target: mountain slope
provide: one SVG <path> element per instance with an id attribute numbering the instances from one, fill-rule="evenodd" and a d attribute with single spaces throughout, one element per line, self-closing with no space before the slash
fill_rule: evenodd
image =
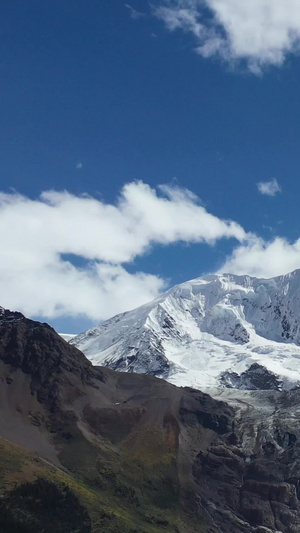
<path id="1" fill-rule="evenodd" d="M 153 301 L 134 310 L 114 317 L 103 324 L 72 339 L 71 343 L 83 351 L 91 361 L 121 371 L 144 373 L 163 377 L 174 384 L 192 386 L 210 391 L 213 387 L 224 386 L 245 389 L 264 388 L 264 380 L 267 388 L 290 389 L 300 383 L 299 365 L 300 351 L 300 270 L 287 275 L 267 280 L 247 276 L 221 275 L 208 276 L 178 285 Z"/>
<path id="2" fill-rule="evenodd" d="M 115 372 L 109 369 L 93 367 L 83 354 L 60 338 L 49 326 L 26 319 L 23 315 L 3 310 L 0 319 L 0 521 L 1 532 L 10 533 L 3 528 L 3 503 L 9 505 L 12 512 L 16 508 L 32 520 L 36 518 L 32 512 L 34 481 L 39 477 L 58 485 L 63 481 L 74 493 L 89 514 L 93 532 L 140 533 L 296 533 L 300 531 L 300 428 L 300 389 L 289 392 L 274 391 L 239 391 L 239 407 L 233 408 L 196 390 L 176 387 L 156 377 Z M 30 503 L 19 499 L 25 492 L 30 498 Z M 16 490 L 14 486 L 27 481 L 29 485 Z M 82 515 L 85 524 L 89 527 L 88 518 L 83 508 Z M 17 448 L 11 443 L 17 443 L 24 448 Z"/>
<path id="3" fill-rule="evenodd" d="M 179 532 L 216 531 L 207 513 L 199 503 L 192 472 L 192 466 L 200 449 L 205 450 L 215 436 L 232 432 L 232 410 L 222 402 L 216 402 L 203 393 L 179 389 L 153 377 L 115 373 L 110 370 L 93 367 L 83 354 L 59 337 L 51 327 L 26 319 L 23 315 L 2 309 L 0 319 L 0 436 L 7 443 L 0 446 L 0 466 L 3 489 L 11 489 L 11 480 L 32 481 L 37 475 L 57 481 L 57 476 L 70 486 L 88 509 L 92 520 L 92 530 L 131 533 Z M 36 453 L 48 463 L 57 474 L 51 474 L 21 451 L 16 454 L 7 441 L 14 443 Z M 197 441 L 196 450 L 191 440 L 190 431 Z"/>

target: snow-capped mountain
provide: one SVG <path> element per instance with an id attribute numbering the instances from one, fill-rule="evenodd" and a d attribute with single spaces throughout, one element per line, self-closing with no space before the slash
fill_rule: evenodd
<path id="1" fill-rule="evenodd" d="M 227 274 L 206 276 L 176 286 L 153 301 L 136 309 L 116 316 L 93 329 L 79 335 L 70 341 L 78 348 L 95 364 L 104 365 L 120 371 L 144 373 L 160 376 L 177 385 L 191 386 L 207 390 L 220 386 L 237 389 L 265 389 L 282 390 L 300 386 L 300 269 L 289 274 L 271 279 L 263 279 Z"/>

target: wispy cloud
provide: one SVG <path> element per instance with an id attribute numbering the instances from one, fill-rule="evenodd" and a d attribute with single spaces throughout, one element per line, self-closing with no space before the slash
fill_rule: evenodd
<path id="1" fill-rule="evenodd" d="M 281 192 L 281 188 L 277 180 L 276 179 L 272 179 L 272 180 L 264 182 L 261 182 L 257 183 L 257 187 L 259 192 L 263 195 L 271 196 L 275 196 L 277 193 Z"/>
<path id="2" fill-rule="evenodd" d="M 288 53 L 298 53 L 300 49 L 300 0 L 157 0 L 153 12 L 156 17 L 162 20 L 170 31 L 180 30 L 192 34 L 195 39 L 195 50 L 203 57 L 217 56 L 223 60 L 232 64 L 246 62 L 248 69 L 254 73 L 259 74 L 266 67 L 272 65 L 281 66 Z"/>
<path id="3" fill-rule="evenodd" d="M 145 16 L 145 13 L 140 12 L 135 9 L 130 5 L 129 4 L 125 4 L 125 6 L 130 12 L 130 17 L 134 20 L 138 20 L 140 18 Z"/>
<path id="4" fill-rule="evenodd" d="M 39 198 L 34 200 L 16 193 L 0 194 L 0 247 L 1 251 L 0 274 L 1 305 L 22 311 L 31 316 L 36 315 L 55 317 L 66 315 L 84 315 L 95 320 L 100 320 L 142 304 L 154 298 L 165 287 L 164 280 L 145 272 L 128 273 L 125 265 L 145 253 L 155 244 L 166 245 L 177 242 L 214 244 L 218 239 L 233 238 L 241 243 L 248 238 L 243 228 L 235 222 L 223 220 L 208 212 L 190 191 L 171 186 L 162 186 L 158 192 L 142 182 L 132 182 L 123 188 L 116 204 L 108 204 L 86 195 L 79 197 L 66 192 L 49 191 L 42 193 Z M 66 259 L 71 253 L 84 259 L 86 266 L 79 268 Z"/>

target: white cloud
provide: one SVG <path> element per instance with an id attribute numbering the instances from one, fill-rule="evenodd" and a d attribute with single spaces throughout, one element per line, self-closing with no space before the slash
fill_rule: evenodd
<path id="1" fill-rule="evenodd" d="M 161 186 L 158 192 L 142 182 L 133 182 L 124 186 L 115 205 L 106 203 L 86 195 L 78 197 L 67 192 L 46 191 L 36 200 L 14 193 L 0 195 L 0 247 L 1 251 L 0 274 L 1 305 L 22 311 L 29 316 L 38 315 L 51 318 L 67 315 L 75 317 L 82 315 L 98 321 L 135 307 L 153 299 L 166 287 L 163 279 L 145 272 L 134 271 L 133 265 L 126 271 L 126 264 L 149 251 L 156 244 L 166 245 L 177 242 L 214 244 L 218 239 L 233 238 L 239 243 L 219 271 L 267 278 L 286 273 L 300 267 L 300 239 L 293 243 L 279 237 L 267 242 L 255 235 L 247 233 L 235 222 L 222 220 L 208 212 L 190 191 L 172 186 Z M 73 254 L 81 259 L 82 267 L 76 266 L 76 261 L 70 262 L 67 254 Z"/>
<path id="2" fill-rule="evenodd" d="M 0 278 L 1 305 L 22 311 L 28 315 L 42 315 L 46 317 L 56 317 L 66 315 L 85 315 L 95 320 L 100 320 L 137 306 L 155 297 L 165 287 L 162 279 L 147 273 L 137 272 L 131 274 L 125 270 L 124 264 L 147 252 L 151 246 L 158 243 L 166 245 L 180 241 L 192 243 L 201 242 L 213 244 L 220 238 L 235 238 L 241 243 L 248 237 L 240 225 L 234 222 L 222 220 L 206 211 L 198 202 L 196 197 L 189 191 L 169 186 L 162 186 L 160 194 L 141 181 L 125 185 L 115 206 L 88 196 L 79 197 L 66 192 L 46 191 L 38 199 L 33 200 L 15 193 L 0 195 L 0 247 L 1 251 Z M 65 254 L 74 254 L 86 260 L 87 266 L 80 268 L 65 259 Z"/>
<path id="3" fill-rule="evenodd" d="M 281 188 L 279 184 L 276 179 L 272 179 L 271 181 L 261 182 L 257 183 L 257 187 L 259 192 L 264 195 L 273 196 L 277 195 L 276 194 L 276 193 L 281 192 Z"/>
<path id="4" fill-rule="evenodd" d="M 300 0 L 160 0 L 154 9 L 154 14 L 164 22 L 170 31 L 181 29 L 194 35 L 197 52 L 204 57 L 218 56 L 231 63 L 245 60 L 250 70 L 255 73 L 260 73 L 265 66 L 272 65 L 282 65 L 288 53 L 298 53 L 300 49 Z"/>
<path id="5" fill-rule="evenodd" d="M 247 274 L 251 276 L 267 278 L 288 273 L 300 267 L 300 238 L 293 243 L 289 243 L 285 238 L 276 237 L 272 242 L 266 242 L 256 237 L 244 245 L 237 247 L 232 254 L 226 261 L 220 270 L 222 272 L 234 273 L 240 275 Z"/>
<path id="6" fill-rule="evenodd" d="M 28 316 L 43 316 L 49 318 L 64 316 L 85 316 L 96 321 L 111 317 L 116 314 L 138 306 L 153 299 L 164 287 L 164 281 L 155 276 L 139 272 L 132 274 L 128 273 L 121 265 L 114 265 L 106 263 L 92 263 L 85 269 L 77 268 L 68 261 L 63 261 L 57 258 L 47 262 L 31 256 L 30 261 L 26 261 L 22 253 L 14 253 L 14 261 L 9 269 L 7 261 L 0 264 L 1 283 L 1 305 L 14 310 L 20 310 Z"/>

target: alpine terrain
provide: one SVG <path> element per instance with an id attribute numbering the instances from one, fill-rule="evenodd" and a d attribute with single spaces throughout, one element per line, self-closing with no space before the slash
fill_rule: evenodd
<path id="1" fill-rule="evenodd" d="M 300 376 L 298 364 L 300 354 L 299 309 L 300 271 L 288 275 L 268 280 L 226 275 L 205 277 L 177 286 L 147 305 L 116 317 L 66 343 L 50 326 L 25 318 L 21 313 L 0 309 L 0 533 L 110 533 L 300 533 Z M 96 365 L 92 364 L 74 344 L 81 348 Z"/>
<path id="2" fill-rule="evenodd" d="M 290 390 L 300 385 L 300 269 L 289 274 L 271 279 L 259 279 L 247 276 L 223 275 L 210 275 L 178 285 L 153 301 L 134 310 L 116 316 L 93 329 L 73 338 L 70 342 L 82 351 L 95 364 L 100 364 L 119 371 L 134 372 L 162 377 L 172 383 L 182 386 L 191 386 L 217 395 L 226 389 L 255 390 Z"/>
<path id="3" fill-rule="evenodd" d="M 259 413 L 249 408 L 238 410 L 197 390 L 178 387 L 151 376 L 116 372 L 107 368 L 93 367 L 81 352 L 58 336 L 50 326 L 27 319 L 20 313 L 13 312 L 0 308 L 0 533 L 107 533 L 298 533 L 300 528 L 300 473 L 299 452 L 300 440 L 299 417 L 300 391 L 287 392 L 269 391 L 267 396 L 259 391 L 254 393 L 262 406 Z"/>

